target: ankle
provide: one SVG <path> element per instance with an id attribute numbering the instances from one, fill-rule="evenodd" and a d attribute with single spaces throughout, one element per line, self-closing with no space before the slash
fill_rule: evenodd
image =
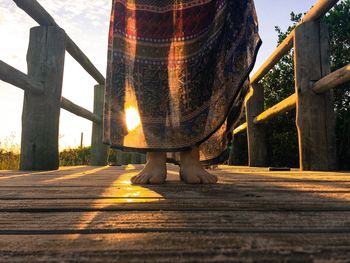
<path id="1" fill-rule="evenodd" d="M 147 163 L 155 164 L 160 165 L 165 165 L 166 163 L 166 153 L 158 152 L 150 152 L 148 153 L 147 154 Z"/>
<path id="2" fill-rule="evenodd" d="M 192 166 L 198 164 L 200 164 L 199 157 L 199 148 L 197 147 L 193 147 L 190 151 L 182 152 L 181 151 L 180 158 L 180 166 L 187 166 L 191 165 Z"/>

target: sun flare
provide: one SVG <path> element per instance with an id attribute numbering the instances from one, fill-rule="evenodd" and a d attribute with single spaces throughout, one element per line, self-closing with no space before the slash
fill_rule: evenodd
<path id="1" fill-rule="evenodd" d="M 138 110 L 134 107 L 131 106 L 126 109 L 126 122 L 127 128 L 129 132 L 135 130 L 141 123 L 140 116 Z"/>

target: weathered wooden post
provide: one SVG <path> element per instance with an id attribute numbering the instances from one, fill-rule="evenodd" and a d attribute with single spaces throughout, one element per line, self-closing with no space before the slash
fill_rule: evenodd
<path id="1" fill-rule="evenodd" d="M 248 149 L 249 162 L 249 166 L 254 167 L 262 167 L 267 166 L 267 146 L 265 128 L 263 124 L 254 124 L 254 118 L 264 111 L 264 89 L 262 85 L 258 83 L 253 83 L 250 88 L 250 92 L 247 97 L 245 101 L 246 113 L 247 131 Z"/>
<path id="2" fill-rule="evenodd" d="M 242 153 L 238 138 L 239 134 L 234 134 L 232 139 L 232 143 L 230 149 L 228 164 L 228 165 L 233 166 L 237 165 L 241 165 L 240 158 L 242 154 Z"/>
<path id="3" fill-rule="evenodd" d="M 103 115 L 104 93 L 104 85 L 96 85 L 94 88 L 94 109 L 93 113 L 101 118 L 101 122 L 97 123 L 98 122 L 93 122 L 92 132 L 91 153 L 91 165 L 96 166 L 103 166 L 107 165 L 108 151 L 108 146 L 103 143 Z"/>
<path id="4" fill-rule="evenodd" d="M 140 164 L 141 160 L 141 156 L 140 154 L 135 152 L 136 153 L 132 153 L 132 157 L 131 164 Z"/>
<path id="5" fill-rule="evenodd" d="M 24 97 L 22 120 L 21 153 L 20 160 L 20 170 L 54 170 L 59 168 L 59 153 L 58 144 L 60 105 L 63 77 L 65 55 L 66 37 L 64 30 L 55 26 L 41 26 L 32 28 L 30 32 L 30 41 L 27 56 L 28 72 L 28 76 L 37 81 L 42 83 L 44 87 L 44 91 L 43 95 L 35 95 L 26 91 Z"/>
<path id="6" fill-rule="evenodd" d="M 312 90 L 313 84 L 324 76 L 330 73 L 329 39 L 327 27 L 318 21 L 304 23 L 297 27 L 295 33 L 295 68 L 297 103 L 296 102 L 297 110 L 296 123 L 298 131 L 299 143 L 300 169 L 303 170 L 325 170 L 323 171 L 335 170 L 337 166 L 336 155 L 335 121 L 332 91 L 328 91 L 322 94 L 317 94 Z"/>

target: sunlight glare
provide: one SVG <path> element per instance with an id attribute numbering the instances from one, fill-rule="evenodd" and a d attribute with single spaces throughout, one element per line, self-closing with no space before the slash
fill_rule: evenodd
<path id="1" fill-rule="evenodd" d="M 139 113 L 137 109 L 131 106 L 126 109 L 126 122 L 127 128 L 129 132 L 135 130 L 141 123 L 141 121 Z"/>

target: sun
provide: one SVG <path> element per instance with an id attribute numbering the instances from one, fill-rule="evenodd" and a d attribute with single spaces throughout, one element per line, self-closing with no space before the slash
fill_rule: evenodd
<path id="1" fill-rule="evenodd" d="M 141 123 L 140 116 L 138 110 L 134 107 L 131 106 L 126 109 L 126 123 L 128 131 L 130 132 L 136 129 Z"/>

